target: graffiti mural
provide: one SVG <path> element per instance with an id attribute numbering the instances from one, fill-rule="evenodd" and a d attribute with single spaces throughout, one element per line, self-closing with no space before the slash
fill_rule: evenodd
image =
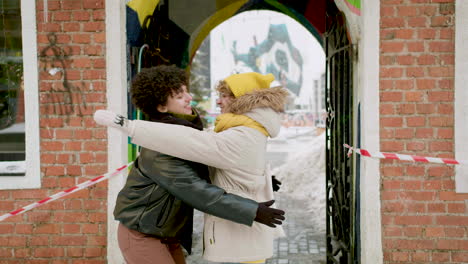
<path id="1" fill-rule="evenodd" d="M 291 18 L 273 11 L 261 10 L 263 11 L 254 11 L 244 12 L 226 21 L 211 31 L 209 40 L 211 57 L 210 62 L 210 83 L 213 88 L 218 81 L 234 73 L 248 72 L 271 73 L 276 77 L 273 86 L 282 86 L 289 90 L 291 96 L 288 100 L 285 110 L 306 110 L 319 113 L 322 106 L 315 106 L 316 102 L 322 102 L 321 94 L 315 90 L 320 89 L 321 77 L 325 70 L 325 58 L 323 50 L 320 44 L 308 30 Z M 217 112 L 215 100 L 212 98 L 210 112 Z"/>
<path id="2" fill-rule="evenodd" d="M 237 42 L 233 41 L 232 53 L 237 67 L 246 67 L 253 71 L 263 73 L 271 73 L 275 75 L 276 80 L 280 81 L 282 85 L 286 87 L 297 96 L 299 96 L 303 80 L 302 73 L 303 63 L 301 53 L 291 42 L 287 28 L 285 24 L 270 24 L 267 37 L 261 43 L 257 43 L 256 37 L 254 35 L 254 45 L 249 49 L 248 53 L 240 54 L 237 50 Z"/>

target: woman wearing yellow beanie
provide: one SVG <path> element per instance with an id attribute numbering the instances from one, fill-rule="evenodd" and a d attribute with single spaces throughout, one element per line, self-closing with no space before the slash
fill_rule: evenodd
<path id="1" fill-rule="evenodd" d="M 232 75 L 219 82 L 217 87 L 220 97 L 217 102 L 221 108 L 222 114 L 217 117 L 214 132 L 200 131 L 186 127 L 136 120 L 131 121 L 120 117 L 109 111 L 102 110 L 95 112 L 95 119 L 97 123 L 117 128 L 125 132 L 131 137 L 132 143 L 173 156 L 205 164 L 210 166 L 210 177 L 213 183 L 231 193 L 260 202 L 268 201 L 273 199 L 273 192 L 271 178 L 265 171 L 267 138 L 277 136 L 280 129 L 280 113 L 284 111 L 284 106 L 288 93 L 285 89 L 280 87 L 270 88 L 270 84 L 274 79 L 272 74 L 264 75 L 252 72 Z M 273 254 L 273 239 L 283 233 L 280 227 L 273 228 L 254 222 L 250 226 L 234 223 L 205 213 L 204 236 L 204 259 L 215 262 L 234 263 L 262 263 Z M 279 220 L 276 224 L 282 224 Z"/>

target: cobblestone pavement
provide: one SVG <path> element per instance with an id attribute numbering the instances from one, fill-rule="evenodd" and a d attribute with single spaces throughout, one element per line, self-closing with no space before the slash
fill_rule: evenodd
<path id="1" fill-rule="evenodd" d="M 283 224 L 286 236 L 275 240 L 274 247 L 274 256 L 267 260 L 267 264 L 323 264 L 327 262 L 325 260 L 326 252 L 325 232 L 317 232 L 308 220 L 314 212 L 304 212 L 303 208 L 306 208 L 305 203 L 308 201 L 294 199 L 284 194 L 276 194 L 278 207 L 286 210 L 286 220 Z M 195 218 L 194 235 L 194 243 L 192 255 L 187 257 L 187 264 L 213 264 L 215 263 L 206 261 L 201 258 L 202 247 L 201 242 L 203 222 L 203 217 L 200 212 L 196 212 Z"/>

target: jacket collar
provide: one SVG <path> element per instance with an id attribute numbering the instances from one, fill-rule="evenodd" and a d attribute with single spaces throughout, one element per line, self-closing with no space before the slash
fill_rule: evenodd
<path id="1" fill-rule="evenodd" d="M 190 127 L 194 128 L 198 130 L 203 130 L 203 124 L 199 115 L 195 112 L 195 115 L 186 115 L 170 113 L 166 113 L 157 112 L 159 113 L 155 115 L 150 118 L 151 121 L 169 124 L 181 125 Z"/>

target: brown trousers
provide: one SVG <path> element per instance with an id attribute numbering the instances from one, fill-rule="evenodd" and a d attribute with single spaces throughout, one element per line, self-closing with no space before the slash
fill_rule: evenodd
<path id="1" fill-rule="evenodd" d="M 185 264 L 185 258 L 180 244 L 163 244 L 159 239 L 128 228 L 121 224 L 118 225 L 118 240 L 119 246 L 127 264 L 147 264 L 151 263 L 158 264 Z"/>

